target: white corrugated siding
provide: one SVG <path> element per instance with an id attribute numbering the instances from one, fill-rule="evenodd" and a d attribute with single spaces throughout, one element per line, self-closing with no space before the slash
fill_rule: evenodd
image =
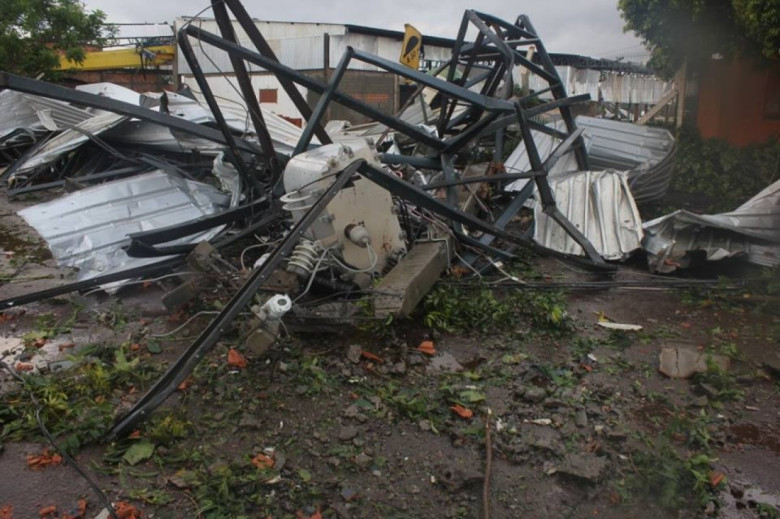
<path id="1" fill-rule="evenodd" d="M 670 87 L 670 83 L 652 76 L 621 74 L 622 73 L 573 68 L 569 66 L 561 66 L 555 68 L 562 80 L 569 95 L 590 94 L 593 101 L 601 99 L 606 102 L 644 104 L 652 105 L 658 102 Z M 541 90 L 548 87 L 548 83 L 538 76 L 530 75 L 529 86 L 532 90 Z M 520 72 L 522 67 L 516 67 L 514 75 L 516 83 L 521 85 Z M 546 93 L 540 96 L 543 99 L 552 99 L 552 93 Z"/>
<path id="2" fill-rule="evenodd" d="M 256 24 L 281 63 L 296 70 L 311 70 L 322 69 L 324 65 L 324 34 L 330 34 L 330 50 L 329 54 L 331 67 L 336 66 L 348 46 L 395 61 L 400 57 L 402 42 L 387 38 L 363 34 L 347 33 L 344 25 L 328 24 L 273 22 L 258 22 Z M 190 38 L 196 56 L 205 74 L 230 73 L 232 69 L 228 54 Z M 426 59 L 445 60 L 451 57 L 451 49 L 429 46 L 425 46 Z M 220 34 L 215 20 L 199 20 L 192 22 L 205 31 Z M 255 49 L 242 29 L 234 21 L 234 28 L 240 43 L 250 49 Z M 349 68 L 355 70 L 379 70 L 375 67 L 354 59 Z M 178 63 L 178 73 L 188 75 L 192 72 L 185 60 L 180 59 Z M 248 64 L 249 70 L 253 72 L 263 70 L 256 65 Z M 176 22 L 178 28 L 186 21 L 179 18 Z"/>

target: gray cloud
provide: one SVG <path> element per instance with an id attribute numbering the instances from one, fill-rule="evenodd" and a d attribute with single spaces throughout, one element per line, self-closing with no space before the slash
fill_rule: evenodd
<path id="1" fill-rule="evenodd" d="M 541 35 L 549 51 L 608 57 L 643 53 L 641 42 L 632 35 L 623 33 L 623 24 L 616 7 L 616 0 L 583 0 L 574 2 L 559 0 L 529 0 L 521 3 L 504 0 L 481 0 L 479 10 L 512 21 L 520 14 L 528 14 Z M 288 2 L 259 2 L 247 0 L 244 4 L 251 15 L 259 19 L 310 22 L 350 23 L 403 31 L 403 23 L 412 23 L 425 34 L 455 38 L 464 9 L 474 8 L 474 1 L 453 0 L 443 1 L 397 0 L 390 2 L 372 2 L 364 0 L 333 0 L 329 2 L 306 0 L 292 0 Z M 164 2 L 157 0 L 85 0 L 88 9 L 100 9 L 107 13 L 109 22 L 171 22 L 175 17 L 195 15 L 208 4 L 202 1 Z M 209 10 L 203 16 L 210 16 Z"/>

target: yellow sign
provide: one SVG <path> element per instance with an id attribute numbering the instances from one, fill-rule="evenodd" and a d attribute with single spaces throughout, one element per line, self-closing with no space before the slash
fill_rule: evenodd
<path id="1" fill-rule="evenodd" d="M 420 52 L 422 41 L 422 36 L 420 32 L 410 24 L 405 24 L 405 32 L 400 59 L 399 58 L 400 63 L 415 70 L 419 69 Z"/>

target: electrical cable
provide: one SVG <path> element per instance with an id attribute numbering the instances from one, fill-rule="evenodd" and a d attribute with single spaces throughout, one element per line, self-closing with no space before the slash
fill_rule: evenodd
<path id="1" fill-rule="evenodd" d="M 215 315 L 219 314 L 219 311 L 199 311 L 188 319 L 182 324 L 176 328 L 168 332 L 161 334 L 150 334 L 150 337 L 155 338 L 163 338 L 168 336 L 173 335 L 184 328 L 188 325 L 194 320 L 198 317 L 202 315 Z"/>
<path id="2" fill-rule="evenodd" d="M 53 449 L 62 456 L 66 463 L 78 472 L 98 496 L 103 505 L 108 511 L 113 519 L 120 519 L 107 496 L 97 485 L 91 477 L 65 451 L 59 448 L 51 434 L 45 425 L 41 416 L 41 412 L 43 408 L 34 392 L 29 386 L 27 382 L 14 368 L 10 366 L 4 361 L 0 360 L 0 364 L 11 374 L 11 376 L 21 383 L 23 387 L 28 393 L 32 402 L 36 409 L 35 416 L 39 428 Z"/>
<path id="3" fill-rule="evenodd" d="M 331 253 L 330 256 L 339 266 L 350 272 L 357 273 L 368 273 L 373 272 L 375 268 L 378 261 L 378 257 L 376 253 L 371 245 L 367 245 L 366 247 L 368 251 L 369 261 L 371 261 L 371 265 L 364 269 L 356 269 L 347 265 L 341 261 L 336 256 Z M 332 249 L 328 249 L 327 252 L 330 253 Z"/>
<path id="4" fill-rule="evenodd" d="M 240 255 L 240 264 L 243 271 L 247 270 L 244 262 L 245 254 L 247 251 L 259 248 L 265 247 L 279 243 L 281 239 L 273 241 L 266 242 L 249 246 L 242 251 Z"/>

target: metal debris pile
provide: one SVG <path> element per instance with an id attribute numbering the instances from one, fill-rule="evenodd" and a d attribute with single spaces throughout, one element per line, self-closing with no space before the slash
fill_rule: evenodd
<path id="1" fill-rule="evenodd" d="M 275 341 L 281 316 L 349 318 L 359 296 L 370 292 L 375 316 L 408 315 L 445 270 L 456 264 L 479 271 L 513 258 L 519 246 L 554 255 L 604 273 L 617 269 L 611 261 L 624 259 L 642 246 L 643 228 L 636 203 L 662 198 L 670 179 L 674 142 L 667 131 L 573 115 L 572 107 L 589 99 L 588 95 L 568 96 L 538 33 L 525 15 L 511 23 L 469 9 L 464 15 L 449 63 L 427 74 L 349 47 L 326 84 L 280 63 L 239 0 L 226 0 L 212 5 L 221 34 L 209 33 L 190 23 L 179 30 L 178 43 L 205 100 L 204 106 L 186 91 L 140 94 L 109 84 L 85 85 L 74 90 L 0 72 L 0 105 L 5 115 L 0 128 L 0 157 L 9 165 L 0 178 L 7 183 L 9 197 L 63 186 L 73 192 L 20 213 L 47 241 L 59 265 L 79 268 L 77 282 L 0 302 L 4 308 L 74 291 L 167 274 L 183 266 L 200 273 L 228 264 L 244 273 L 231 300 L 157 383 L 113 429 L 114 435 L 125 435 L 167 398 L 239 315 L 249 307 L 255 316 L 246 333 L 247 344 L 260 351 Z M 415 85 L 417 90 L 397 116 L 389 116 L 338 88 L 351 61 L 367 63 Z M 193 41 L 228 52 L 247 111 L 224 108 L 213 94 L 193 52 Z M 302 130 L 259 106 L 248 73 L 247 62 L 273 73 L 307 122 Z M 322 119 L 331 103 L 338 103 L 375 121 L 357 129 L 335 121 L 323 126 Z M 202 280 L 196 275 L 166 296 L 166 304 L 173 309 L 198 293 Z M 529 73 L 544 81 L 548 87 L 537 91 L 518 90 L 518 78 Z M 254 48 L 238 45 L 229 10 Z M 307 105 L 297 86 L 321 95 L 315 106 Z M 219 253 L 238 245 L 239 258 L 225 258 Z M 477 30 L 474 42 L 465 40 L 469 28 Z M 657 231 L 652 227 L 655 239 L 675 240 Z"/>

